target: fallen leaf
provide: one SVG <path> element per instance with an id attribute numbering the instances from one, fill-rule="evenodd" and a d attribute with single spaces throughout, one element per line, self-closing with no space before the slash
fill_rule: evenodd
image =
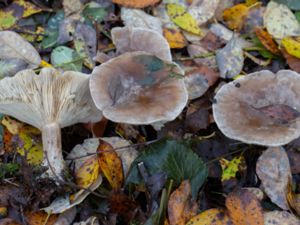
<path id="1" fill-rule="evenodd" d="M 222 47 L 226 44 L 226 41 L 224 40 L 220 37 L 213 33 L 214 32 L 209 31 L 201 40 L 201 46 L 205 48 L 207 50 L 211 52 L 213 52 Z"/>
<path id="2" fill-rule="evenodd" d="M 161 34 L 163 33 L 162 27 L 162 23 L 159 18 L 152 16 L 151 15 L 146 13 L 142 10 L 136 9 L 132 9 L 123 7 L 121 10 L 121 20 L 122 18 L 124 24 L 129 27 L 138 27 L 150 29 L 156 31 Z"/>
<path id="3" fill-rule="evenodd" d="M 189 52 L 190 57 L 192 57 L 194 62 L 195 62 L 200 66 L 204 65 L 210 68 L 210 69 L 214 69 L 217 68 L 217 64 L 216 61 L 215 56 L 216 55 L 212 54 L 203 47 L 200 45 L 192 44 L 187 47 L 188 54 Z M 203 54 L 203 57 L 199 57 L 202 56 Z"/>
<path id="4" fill-rule="evenodd" d="M 234 225 L 247 225 L 251 224 L 260 225 L 264 225 L 264 219 L 263 210 L 261 206 L 259 201 L 254 194 L 249 191 L 245 189 L 239 189 L 229 194 L 226 199 L 226 206 L 230 217 L 233 222 Z"/>
<path id="5" fill-rule="evenodd" d="M 286 6 L 282 4 L 279 4 L 273 1 L 270 1 L 267 6 L 266 10 L 264 14 L 264 25 L 269 33 L 276 39 L 281 39 L 287 36 L 296 36 L 300 34 L 300 24 L 297 20 L 295 16 L 290 9 Z"/>
<path id="6" fill-rule="evenodd" d="M 287 196 L 288 190 L 287 191 L 289 181 L 291 178 L 291 174 L 289 162 L 288 157 L 284 149 L 280 147 L 270 147 L 261 155 L 257 162 L 256 168 L 256 172 L 262 183 L 265 192 L 270 198 L 272 202 L 276 204 L 281 208 L 288 211 L 289 208 L 287 200 Z"/>
<path id="7" fill-rule="evenodd" d="M 248 7 L 249 6 L 253 5 L 258 2 L 260 1 L 258 0 L 246 0 L 245 3 Z"/>
<path id="8" fill-rule="evenodd" d="M 202 32 L 198 26 L 196 21 L 191 14 L 188 13 L 186 8 L 178 4 L 166 4 L 167 12 L 171 20 L 177 25 L 184 30 L 185 30 L 193 34 L 200 35 L 202 34 Z"/>
<path id="9" fill-rule="evenodd" d="M 244 22 L 248 13 L 248 7 L 244 4 L 238 4 L 228 9 L 225 9 L 223 13 L 223 19 L 224 21 L 230 29 L 234 30 L 238 30 L 238 31 L 242 29 Z"/>
<path id="10" fill-rule="evenodd" d="M 273 39 L 271 35 L 266 31 L 260 27 L 256 27 L 255 29 L 255 33 L 258 38 L 265 48 L 271 52 L 276 55 L 280 54 L 280 52 L 276 43 Z"/>
<path id="11" fill-rule="evenodd" d="M 163 30 L 163 34 L 164 36 L 167 40 L 170 46 L 170 48 L 175 49 L 173 48 L 179 49 L 183 48 L 188 44 L 185 38 L 182 33 L 178 30 L 173 28 L 164 28 Z"/>
<path id="12" fill-rule="evenodd" d="M 232 78 L 237 75 L 241 72 L 244 64 L 244 60 L 243 51 L 240 42 L 238 38 L 232 38 L 226 45 L 225 47 L 221 49 L 216 52 L 216 59 L 220 73 L 220 77 L 225 78 Z"/>
<path id="13" fill-rule="evenodd" d="M 76 172 L 75 175 L 76 179 L 76 183 L 79 187 L 84 188 L 88 188 L 97 180 L 99 176 L 100 168 L 98 158 L 95 154 L 95 156 L 87 159 Z"/>
<path id="14" fill-rule="evenodd" d="M 5 219 L 0 219 L 0 225 L 22 225 L 22 224 L 10 218 L 3 218 Z"/>
<path id="15" fill-rule="evenodd" d="M 181 183 L 181 185 L 170 195 L 168 203 L 168 212 L 169 224 L 172 225 L 185 225 L 188 220 L 194 216 L 195 216 L 198 208 L 197 202 L 191 201 L 191 187 L 189 181 L 186 180 Z"/>
<path id="16" fill-rule="evenodd" d="M 281 43 L 287 52 L 289 54 L 297 58 L 300 58 L 300 36 L 296 37 L 286 37 L 281 40 Z"/>
<path id="17" fill-rule="evenodd" d="M 262 201 L 263 200 L 265 196 L 262 190 L 258 188 L 252 187 L 245 187 L 247 188 L 242 188 L 247 190 L 249 191 L 255 195 L 259 201 Z"/>
<path id="18" fill-rule="evenodd" d="M 113 146 L 106 142 L 102 140 L 101 140 L 99 146 L 97 150 L 99 161 L 101 171 L 109 182 L 112 188 L 112 189 L 117 190 L 121 188 L 124 180 L 124 178 L 122 166 L 122 162 L 117 153 L 113 150 Z"/>
<path id="19" fill-rule="evenodd" d="M 287 62 L 287 63 L 291 69 L 298 73 L 300 73 L 300 59 L 289 54 L 283 49 L 281 51 L 283 55 Z"/>
<path id="20" fill-rule="evenodd" d="M 27 68 L 28 65 L 26 61 L 25 60 L 14 58 L 16 59 L 0 59 L 0 77 L 1 79 L 7 76 L 12 76 L 16 74 L 18 72 L 22 70 Z"/>
<path id="21" fill-rule="evenodd" d="M 34 68 L 39 66 L 41 62 L 41 59 L 39 54 L 35 48 L 18 34 L 12 31 L 1 31 L 0 34 L 0 58 L 3 59 L 13 58 L 18 59 L 24 60 Z"/>
<path id="22" fill-rule="evenodd" d="M 51 54 L 51 65 L 52 63 L 54 67 L 59 67 L 65 70 L 81 71 L 83 60 L 78 54 L 76 51 L 70 48 L 63 46 L 59 46 L 54 49 Z"/>
<path id="23" fill-rule="evenodd" d="M 20 129 L 25 125 L 23 123 L 19 122 L 18 121 L 7 116 L 4 116 L 1 121 L 1 122 L 11 134 L 15 135 L 19 133 Z"/>
<path id="24" fill-rule="evenodd" d="M 233 223 L 227 214 L 224 210 L 215 208 L 213 208 L 204 211 L 192 218 L 186 225 L 229 225 L 233 225 Z"/>
<path id="25" fill-rule="evenodd" d="M 25 214 L 26 221 L 28 224 L 29 225 L 42 225 L 40 224 L 47 225 L 54 225 L 57 219 L 58 215 L 50 215 L 48 218 L 48 214 L 44 212 L 40 211 L 35 212 L 27 211 L 23 214 Z"/>
<path id="26" fill-rule="evenodd" d="M 240 157 L 235 157 L 231 160 L 230 161 L 225 159 L 225 158 L 220 159 L 219 161 L 222 168 L 222 174 L 221 181 L 223 182 L 231 179 L 236 177 L 237 172 L 241 171 L 246 169 L 246 164 L 245 160 L 243 156 L 238 156 Z"/>
<path id="27" fill-rule="evenodd" d="M 293 215 L 288 212 L 284 211 L 278 211 L 274 210 L 274 211 L 264 213 L 264 225 L 297 225 L 300 223 L 298 219 Z"/>
<path id="28" fill-rule="evenodd" d="M 87 220 L 79 222 L 74 223 L 73 225 L 99 225 L 99 221 L 98 221 L 97 217 L 93 216 L 91 218 L 90 216 Z"/>
<path id="29" fill-rule="evenodd" d="M 112 0 L 112 2 L 120 5 L 125 7 L 132 8 L 144 8 L 150 6 L 152 6 L 159 2 L 161 0 L 129 0 L 131 1 L 125 0 Z"/>
<path id="30" fill-rule="evenodd" d="M 83 6 L 81 2 L 79 1 L 81 0 L 63 0 L 62 3 L 64 11 L 66 16 L 68 16 L 74 13 L 78 13 L 82 8 Z"/>

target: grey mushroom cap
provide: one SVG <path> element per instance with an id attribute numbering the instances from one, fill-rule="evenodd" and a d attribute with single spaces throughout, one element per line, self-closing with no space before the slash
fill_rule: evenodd
<path id="1" fill-rule="evenodd" d="M 183 72 L 177 64 L 168 61 L 164 61 L 155 56 L 145 52 L 129 52 L 112 59 L 107 62 L 100 65 L 93 70 L 90 81 L 90 88 L 92 97 L 96 105 L 103 113 L 105 117 L 115 122 L 134 124 L 151 124 L 155 122 L 174 120 L 181 112 L 187 103 L 188 95 L 183 79 L 176 77 L 171 77 L 171 72 L 182 75 L 183 77 Z"/>
<path id="2" fill-rule="evenodd" d="M 62 74 L 58 71 L 52 68 L 43 68 L 38 76 L 33 70 L 24 70 L 19 72 L 13 77 L 6 77 L 0 81 L 0 112 L 6 114 L 10 115 L 22 121 L 32 125 L 40 129 L 45 125 L 51 123 L 58 123 L 60 127 L 64 127 L 81 122 L 95 122 L 100 120 L 102 115 L 100 111 L 95 106 L 91 98 L 88 85 L 89 81 L 89 76 L 80 72 L 67 71 Z"/>
<path id="3" fill-rule="evenodd" d="M 289 112 L 299 114 L 300 110 L 300 74 L 289 70 L 281 70 L 275 74 L 266 70 L 253 73 L 224 85 L 220 88 L 216 94 L 213 106 L 213 113 L 214 119 L 220 130 L 229 138 L 241 141 L 245 143 L 267 146 L 280 146 L 288 143 L 300 136 L 300 120 L 298 115 L 294 118 L 284 122 L 277 121 L 261 110 L 270 107 L 283 106 L 288 108 Z"/>

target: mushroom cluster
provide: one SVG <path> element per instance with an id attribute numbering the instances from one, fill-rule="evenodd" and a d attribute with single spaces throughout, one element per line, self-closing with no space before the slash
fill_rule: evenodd
<path id="1" fill-rule="evenodd" d="M 253 73 L 224 85 L 218 91 L 215 97 L 215 102 L 213 105 L 213 113 L 214 119 L 221 131 L 230 138 L 241 141 L 245 143 L 267 146 L 280 146 L 286 144 L 300 136 L 300 75 L 290 70 L 281 70 L 275 74 L 266 70 Z"/>

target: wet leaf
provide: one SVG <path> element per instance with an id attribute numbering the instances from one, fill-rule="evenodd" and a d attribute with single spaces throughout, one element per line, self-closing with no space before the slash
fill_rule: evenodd
<path id="1" fill-rule="evenodd" d="M 281 43 L 287 52 L 291 55 L 295 57 L 300 58 L 300 36 L 296 37 L 286 37 L 282 39 Z"/>
<path id="2" fill-rule="evenodd" d="M 239 190 L 233 192 L 228 195 L 226 199 L 226 206 L 231 219 L 232 220 L 234 225 L 247 225 L 251 224 L 256 225 L 264 225 L 264 219 L 263 210 L 261 206 L 259 201 L 254 194 L 247 190 L 243 189 L 239 189 Z"/>
<path id="3" fill-rule="evenodd" d="M 232 78 L 240 73 L 243 67 L 244 63 L 244 59 L 243 52 L 239 39 L 235 38 L 233 38 L 233 39 L 229 41 L 225 47 L 217 51 L 216 55 L 216 59 L 220 72 L 220 76 L 223 78 Z"/>
<path id="4" fill-rule="evenodd" d="M 204 211 L 192 218 L 186 225 L 229 225 L 233 225 L 233 223 L 229 217 L 224 210 L 215 208 L 213 208 Z"/>
<path id="5" fill-rule="evenodd" d="M 223 158 L 219 160 L 223 172 L 222 173 L 221 181 L 223 182 L 231 179 L 236 177 L 237 171 L 238 173 L 241 169 L 245 170 L 245 166 L 246 166 L 244 157 L 242 156 L 238 156 L 240 157 L 235 157 L 231 160 L 230 161 Z"/>
<path id="6" fill-rule="evenodd" d="M 187 221 L 191 218 L 196 215 L 197 210 L 198 206 L 195 202 L 191 201 L 191 187 L 189 181 L 183 181 L 181 184 L 170 196 L 168 204 L 168 208 L 169 224 L 172 225 L 185 225 Z"/>
<path id="7" fill-rule="evenodd" d="M 89 188 L 93 183 L 97 181 L 98 177 L 100 176 L 99 171 L 100 173 L 100 168 L 98 158 L 97 156 L 93 156 L 95 157 L 88 158 L 81 166 L 76 172 L 75 175 L 76 179 L 76 183 L 79 187 L 84 188 Z"/>
<path id="8" fill-rule="evenodd" d="M 19 19 L 27 17 L 40 12 L 42 11 L 40 8 L 28 1 L 22 0 L 14 0 L 10 5 L 2 9 L 1 7 L 0 12 L 0 30 L 4 30 L 9 28 L 15 25 Z"/>
<path id="9" fill-rule="evenodd" d="M 37 67 L 41 62 L 41 59 L 39 54 L 35 48 L 18 34 L 12 31 L 0 31 L 0 58 L 3 59 L 11 59 L 11 58 L 24 60 L 25 61 L 33 67 Z"/>
<path id="10" fill-rule="evenodd" d="M 26 221 L 28 224 L 29 225 L 42 225 L 40 224 L 47 225 L 54 225 L 58 217 L 58 215 L 50 215 L 48 218 L 48 214 L 44 212 L 40 211 L 34 212 L 26 211 L 25 213 Z"/>
<path id="11" fill-rule="evenodd" d="M 169 179 L 173 179 L 175 185 L 179 185 L 183 180 L 189 179 L 191 184 L 192 194 L 194 198 L 197 194 L 199 189 L 205 181 L 207 174 L 207 169 L 203 162 L 190 148 L 186 143 L 179 142 L 174 140 L 162 140 L 151 145 L 142 152 L 136 159 L 133 163 L 130 171 L 126 181 L 128 183 L 135 183 L 137 184 L 142 182 L 142 178 L 139 174 L 137 166 L 138 163 L 143 162 L 150 174 L 161 172 L 165 172 Z"/>
<path id="12" fill-rule="evenodd" d="M 101 140 L 99 146 L 97 150 L 99 161 L 101 171 L 109 182 L 111 186 L 114 190 L 120 189 L 122 186 L 124 179 L 123 171 L 122 166 L 122 162 L 117 153 L 114 151 L 112 146 L 108 143 L 102 140 Z"/>
<path id="13" fill-rule="evenodd" d="M 256 172 L 262 183 L 265 193 L 271 198 L 272 202 L 276 204 L 283 209 L 288 210 L 289 208 L 287 200 L 287 194 L 288 190 L 287 189 L 289 181 L 291 178 L 291 174 L 289 162 L 288 157 L 284 149 L 280 147 L 273 147 L 275 148 L 270 147 L 261 155 L 257 162 L 256 168 Z"/>
<path id="14" fill-rule="evenodd" d="M 160 1 L 161 0 L 129 0 L 131 1 L 125 0 L 112 0 L 112 2 L 120 5 L 123 6 L 130 8 L 143 8 L 154 5 Z"/>
<path id="15" fill-rule="evenodd" d="M 300 24 L 297 20 L 295 16 L 287 6 L 280 4 L 277 3 L 273 1 L 270 1 L 267 6 L 266 10 L 264 14 L 264 25 L 267 29 L 268 32 L 276 39 L 281 39 L 287 36 L 296 36 L 300 34 Z"/>
<path id="16" fill-rule="evenodd" d="M 248 7 L 244 4 L 239 4 L 227 9 L 225 9 L 223 13 L 223 19 L 229 28 L 233 30 L 241 30 L 243 26 L 245 20 L 248 13 Z"/>
<path id="17" fill-rule="evenodd" d="M 297 0 L 274 0 L 275 2 L 286 5 L 288 7 L 293 10 L 300 10 L 300 2 Z"/>
<path id="18" fill-rule="evenodd" d="M 64 46 L 59 46 L 54 49 L 51 54 L 51 64 L 56 67 L 59 67 L 65 70 L 81 71 L 83 60 L 78 54 L 75 50 L 72 49 Z"/>
<path id="19" fill-rule="evenodd" d="M 278 211 L 274 210 L 276 211 L 266 212 L 264 214 L 264 225 L 295 225 L 299 224 L 299 220 L 293 215 L 288 212 L 284 211 Z"/>
<path id="20" fill-rule="evenodd" d="M 184 30 L 197 35 L 201 35 L 203 33 L 202 32 L 198 26 L 196 21 L 192 16 L 192 15 L 188 13 L 186 8 L 178 4 L 167 4 L 167 12 L 171 20 L 177 25 Z"/>
<path id="21" fill-rule="evenodd" d="M 163 34 L 164 36 L 167 40 L 170 46 L 170 48 L 174 48 L 178 49 L 183 48 L 187 45 L 187 42 L 185 38 L 182 33 L 178 30 L 173 28 L 164 28 L 163 30 Z"/>
<path id="22" fill-rule="evenodd" d="M 260 41 L 266 49 L 273 53 L 273 54 L 278 55 L 280 52 L 276 43 L 273 39 L 271 35 L 266 31 L 263 29 L 259 27 L 256 27 L 255 29 L 255 33 Z"/>

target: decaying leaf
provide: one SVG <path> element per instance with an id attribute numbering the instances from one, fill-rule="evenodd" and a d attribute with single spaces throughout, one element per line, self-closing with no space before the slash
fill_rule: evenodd
<path id="1" fill-rule="evenodd" d="M 109 182 L 111 186 L 114 190 L 120 189 L 122 186 L 124 179 L 123 171 L 122 166 L 122 162 L 118 155 L 113 149 L 112 145 L 102 140 L 101 140 L 99 146 L 97 150 L 101 172 L 102 172 Z"/>
<path id="2" fill-rule="evenodd" d="M 269 196 L 273 203 L 277 204 L 280 207 L 285 210 L 288 210 L 289 208 L 287 200 L 288 184 L 291 178 L 291 174 L 289 162 L 288 157 L 284 149 L 280 147 L 273 147 L 275 148 L 270 147 L 262 154 L 258 160 L 256 167 L 256 172 L 262 183 L 265 193 Z"/>
<path id="3" fill-rule="evenodd" d="M 152 6 L 159 2 L 161 0 L 133 0 L 127 1 L 129 0 L 112 0 L 112 2 L 120 5 L 123 6 L 130 8 L 146 8 L 144 7 Z"/>
<path id="4" fill-rule="evenodd" d="M 291 69 L 298 73 L 300 73 L 300 59 L 289 54 L 283 49 L 281 51 L 283 55 L 287 62 L 287 63 Z"/>
<path id="5" fill-rule="evenodd" d="M 263 29 L 259 27 L 256 27 L 255 29 L 255 33 L 260 41 L 266 49 L 270 51 L 271 52 L 276 55 L 280 54 L 280 52 L 276 43 L 273 39 L 271 35 L 266 31 Z"/>
<path id="6" fill-rule="evenodd" d="M 192 15 L 188 13 L 186 8 L 178 4 L 167 4 L 167 11 L 170 18 L 174 23 L 184 30 L 185 30 L 193 34 L 200 35 L 202 34 L 202 32 L 198 26 L 198 25 L 195 19 Z"/>
<path id="7" fill-rule="evenodd" d="M 259 201 L 254 194 L 249 191 L 245 189 L 240 189 L 238 190 L 233 192 L 228 195 L 226 199 L 226 206 L 231 219 L 232 220 L 234 225 L 247 225 L 251 224 L 260 225 L 264 225 L 264 219 L 263 210 L 261 206 Z"/>
<path id="8" fill-rule="evenodd" d="M 190 220 L 186 225 L 229 225 L 233 225 L 233 223 L 227 214 L 224 210 L 215 208 L 211 208 L 213 209 L 209 209 L 197 215 Z"/>
<path id="9" fill-rule="evenodd" d="M 197 209 L 198 207 L 196 203 L 197 202 L 191 201 L 191 187 L 189 181 L 185 180 L 181 184 L 170 196 L 168 204 L 168 208 L 169 222 L 170 225 L 184 225 L 191 218 L 196 215 Z"/>
<path id="10" fill-rule="evenodd" d="M 240 157 L 235 157 L 231 160 L 230 161 L 223 158 L 219 160 L 223 172 L 222 173 L 221 181 L 223 182 L 236 177 L 237 172 L 238 172 L 241 170 L 245 170 L 245 160 L 243 156 L 238 156 Z"/>
<path id="11" fill-rule="evenodd" d="M 300 224 L 299 220 L 293 215 L 288 212 L 284 211 L 278 211 L 274 210 L 276 211 L 266 212 L 264 214 L 264 225 L 296 225 Z"/>
<path id="12" fill-rule="evenodd" d="M 300 34 L 300 24 L 297 20 L 295 16 L 289 8 L 285 5 L 279 4 L 273 1 L 270 1 L 267 6 L 266 10 L 264 14 L 264 25 L 267 29 L 268 32 L 276 39 L 281 39 L 287 36 L 296 36 Z"/>
<path id="13" fill-rule="evenodd" d="M 76 183 L 79 187 L 84 188 L 88 188 L 97 180 L 99 176 L 100 168 L 98 158 L 95 154 L 95 156 L 87 159 L 76 172 L 75 174 L 76 178 Z"/>
<path id="14" fill-rule="evenodd" d="M 178 49 L 183 48 L 187 45 L 187 42 L 185 38 L 182 33 L 178 30 L 174 28 L 164 28 L 163 30 L 163 34 L 164 36 L 167 40 L 170 46 L 170 48 L 174 48 Z"/>
<path id="15" fill-rule="evenodd" d="M 244 4 L 239 4 L 227 9 L 225 9 L 223 13 L 223 19 L 229 28 L 233 30 L 241 30 L 243 26 L 245 20 L 248 13 L 248 7 Z"/>
<path id="16" fill-rule="evenodd" d="M 56 221 L 58 216 L 56 215 L 52 215 L 48 216 L 48 214 L 44 212 L 40 211 L 35 212 L 27 211 L 23 214 L 25 214 L 26 221 L 28 224 L 29 225 L 42 225 L 40 224 L 47 225 L 54 225 Z"/>
<path id="17" fill-rule="evenodd" d="M 162 34 L 162 23 L 160 19 L 156 17 L 154 17 L 146 13 L 142 10 L 136 9 L 132 9 L 123 7 L 121 10 L 121 17 L 125 25 L 129 27 L 138 27 L 145 28 L 157 31 L 158 33 Z"/>
<path id="18" fill-rule="evenodd" d="M 237 38 L 231 38 L 233 39 L 229 41 L 225 47 L 220 50 L 217 51 L 216 55 L 216 59 L 220 72 L 220 76 L 223 78 L 232 78 L 240 73 L 243 67 L 244 61 L 243 51 L 241 45 L 240 40 Z"/>
<path id="19" fill-rule="evenodd" d="M 281 43 L 287 52 L 289 54 L 297 58 L 300 58 L 300 36 L 296 37 L 286 37 L 282 39 Z"/>

